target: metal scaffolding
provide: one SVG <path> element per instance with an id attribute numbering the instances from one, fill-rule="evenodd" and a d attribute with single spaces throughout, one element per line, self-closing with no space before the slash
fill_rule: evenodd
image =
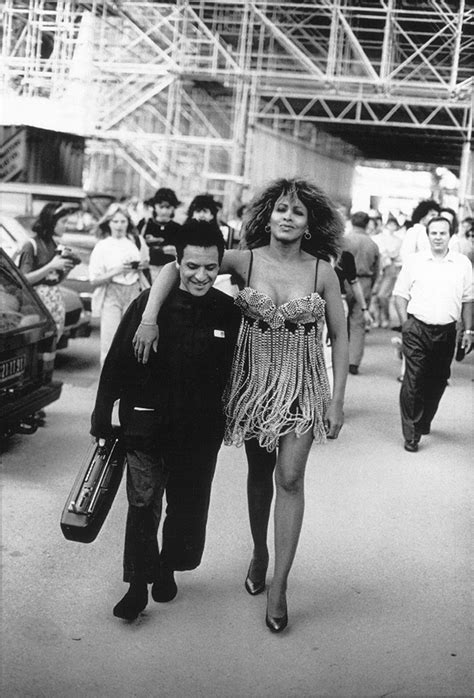
<path id="1" fill-rule="evenodd" d="M 87 135 L 93 169 L 120 157 L 124 167 L 133 169 L 143 189 L 166 181 L 184 193 L 195 187 L 234 197 L 246 182 L 253 127 L 260 125 L 316 143 L 330 135 L 352 145 L 362 157 L 442 164 L 462 174 L 464 197 L 467 191 L 472 123 L 473 6 L 462 0 L 315 0 L 301 2 L 181 0 L 174 2 L 46 0 L 4 0 L 3 17 L 1 94 L 4 100 L 26 105 L 45 98 L 73 129 Z"/>

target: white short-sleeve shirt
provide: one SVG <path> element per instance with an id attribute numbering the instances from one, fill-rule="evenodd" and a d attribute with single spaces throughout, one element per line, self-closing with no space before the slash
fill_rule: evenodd
<path id="1" fill-rule="evenodd" d="M 466 256 L 456 252 L 450 251 L 442 258 L 435 257 L 430 250 L 409 255 L 402 267 L 393 291 L 394 295 L 400 296 L 408 300 L 407 311 L 423 322 L 434 325 L 442 325 L 457 321 L 460 317 L 463 302 L 472 301 L 472 265 Z"/>

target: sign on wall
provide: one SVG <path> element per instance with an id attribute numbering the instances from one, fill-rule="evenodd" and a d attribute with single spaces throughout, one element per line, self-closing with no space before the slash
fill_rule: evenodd
<path id="1" fill-rule="evenodd" d="M 21 128 L 0 144 L 0 181 L 12 181 L 24 170 L 26 157 L 26 134 L 25 129 Z"/>

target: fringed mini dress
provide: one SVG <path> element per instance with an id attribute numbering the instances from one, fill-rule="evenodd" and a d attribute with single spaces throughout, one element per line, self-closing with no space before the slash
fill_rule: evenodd
<path id="1" fill-rule="evenodd" d="M 231 375 L 224 396 L 225 409 L 227 418 L 225 444 L 241 446 L 245 440 L 256 438 L 262 447 L 271 452 L 276 448 L 280 437 L 293 431 L 299 436 L 311 430 L 316 442 L 325 442 L 324 416 L 331 396 L 324 358 L 322 335 L 325 316 L 325 302 L 316 291 L 319 259 L 316 263 L 314 292 L 302 298 L 298 298 L 277 306 L 268 295 L 251 288 L 250 279 L 253 257 L 251 252 L 247 286 L 236 295 L 235 302 L 242 312 L 242 319 L 233 359 Z"/>

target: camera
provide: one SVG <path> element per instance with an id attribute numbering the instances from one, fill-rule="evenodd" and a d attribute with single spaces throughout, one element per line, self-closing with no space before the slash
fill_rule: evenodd
<path id="1" fill-rule="evenodd" d="M 81 263 L 81 259 L 77 255 L 73 253 L 71 249 L 66 247 L 62 247 L 57 249 L 56 254 L 62 258 L 71 261 L 75 266 Z"/>

